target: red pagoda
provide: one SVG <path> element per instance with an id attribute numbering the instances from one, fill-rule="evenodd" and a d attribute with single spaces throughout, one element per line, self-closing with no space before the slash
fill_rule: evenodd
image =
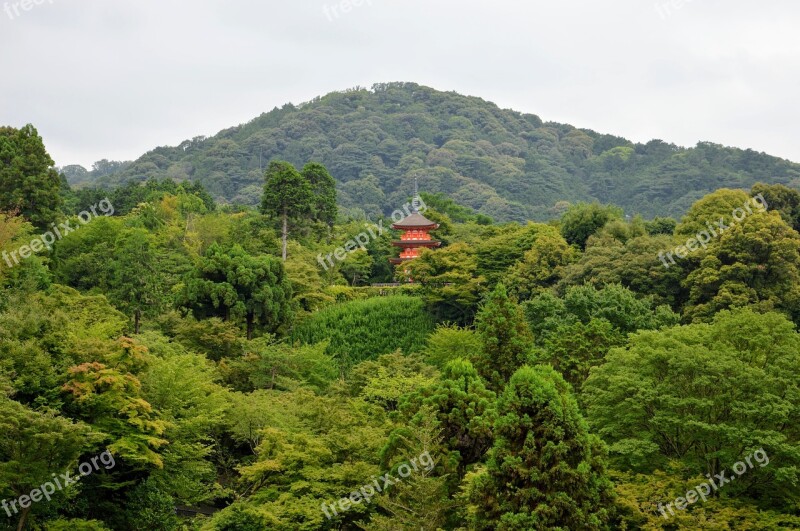
<path id="1" fill-rule="evenodd" d="M 440 241 L 432 240 L 428 232 L 439 227 L 437 223 L 427 219 L 414 209 L 411 214 L 400 221 L 391 225 L 392 229 L 404 231 L 399 241 L 392 241 L 393 246 L 401 247 L 402 250 L 398 258 L 391 258 L 390 262 L 394 264 L 399 264 L 413 259 L 418 257 L 421 248 L 435 248 L 441 245 Z"/>

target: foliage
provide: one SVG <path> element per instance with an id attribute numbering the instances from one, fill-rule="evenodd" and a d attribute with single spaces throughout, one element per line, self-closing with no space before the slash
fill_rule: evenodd
<path id="1" fill-rule="evenodd" d="M 502 389 L 512 374 L 520 367 L 529 361 L 533 338 L 521 307 L 509 297 L 503 284 L 498 284 L 487 297 L 476 317 L 476 329 L 483 343 L 481 351 L 474 354 L 472 360 L 478 372 L 487 382 L 490 388 L 494 390 Z"/>
<path id="2" fill-rule="evenodd" d="M 336 192 L 336 183 L 334 179 L 322 164 L 315 162 L 309 162 L 301 169 L 301 175 L 309 182 L 314 202 L 312 214 L 313 218 L 326 224 L 332 226 L 336 219 L 337 215 Z"/>
<path id="3" fill-rule="evenodd" d="M 227 250 L 214 243 L 200 260 L 187 280 L 181 297 L 183 305 L 192 309 L 196 317 L 220 317 L 225 321 L 238 318 L 245 320 L 248 340 L 252 338 L 256 323 L 269 332 L 279 328 L 290 316 L 289 300 L 291 295 L 291 289 L 282 263 L 269 256 L 254 257 L 248 254 L 238 244 Z"/>
<path id="4" fill-rule="evenodd" d="M 474 529 L 510 530 L 515 529 L 603 529 L 610 519 L 610 508 L 613 495 L 610 481 L 606 475 L 602 443 L 591 434 L 566 383 L 552 368 L 524 366 L 516 371 L 497 402 L 498 419 L 494 427 L 495 440 L 484 472 L 473 477 L 470 484 L 470 500 L 476 507 L 473 524 Z"/>
<path id="5" fill-rule="evenodd" d="M 265 174 L 265 181 L 261 209 L 263 213 L 280 220 L 282 226 L 281 230 L 282 240 L 282 257 L 286 261 L 287 251 L 287 243 L 290 220 L 293 225 L 302 215 L 312 212 L 313 190 L 308 178 L 300 174 L 292 164 L 282 161 L 274 161 L 269 164 Z"/>
<path id="6" fill-rule="evenodd" d="M 579 246 L 581 250 L 585 248 L 588 238 L 606 225 L 610 221 L 622 218 L 622 209 L 609 205 L 601 205 L 596 202 L 591 204 L 585 203 L 579 203 L 571 206 L 561 217 L 561 232 L 568 243 Z"/>
<path id="7" fill-rule="evenodd" d="M 708 225 L 714 227 L 718 220 L 723 219 L 726 225 L 731 224 L 733 211 L 737 208 L 743 206 L 749 199 L 749 195 L 741 190 L 720 189 L 703 197 L 694 203 L 678 225 L 675 230 L 676 235 L 685 236 L 693 236 L 702 231 L 708 231 Z"/>
<path id="8" fill-rule="evenodd" d="M 550 233 L 544 231 L 538 235 L 531 249 L 525 252 L 521 260 L 511 267 L 504 280 L 504 284 L 509 286 L 509 291 L 522 300 L 530 298 L 536 294 L 555 285 L 564 276 L 566 266 L 578 260 L 579 254 L 573 247 L 569 246 L 563 238 L 554 231 Z"/>
<path id="9" fill-rule="evenodd" d="M 473 252 L 467 244 L 458 243 L 437 251 L 422 250 L 419 257 L 404 265 L 409 270 L 411 278 L 422 286 L 422 295 L 430 311 L 440 320 L 451 320 L 463 324 L 471 321 L 479 301 L 484 278 L 477 275 L 477 262 Z"/>
<path id="10" fill-rule="evenodd" d="M 458 358 L 464 358 L 468 359 L 476 355 L 482 348 L 481 338 L 475 331 L 468 328 L 463 328 L 453 324 L 440 324 L 428 338 L 424 353 L 427 361 L 438 367 L 443 367 L 449 362 Z"/>
<path id="11" fill-rule="evenodd" d="M 444 368 L 439 380 L 409 394 L 403 401 L 400 408 L 403 413 L 409 417 L 408 427 L 398 430 L 398 434 L 402 436 L 406 431 L 413 433 L 426 423 L 431 415 L 436 418 L 444 449 L 449 450 L 448 461 L 454 470 L 452 481 L 457 486 L 469 466 L 480 462 L 493 442 L 493 426 L 495 419 L 495 393 L 487 389 L 484 383 L 470 362 L 460 357 L 449 362 Z M 451 486 L 451 495 L 455 489 Z"/>
<path id="12" fill-rule="evenodd" d="M 777 313 L 758 314 L 749 308 L 733 312 L 721 311 L 711 324 L 696 324 L 657 331 L 643 331 L 633 335 L 627 348 L 612 349 L 604 365 L 593 371 L 585 385 L 589 419 L 600 435 L 610 443 L 611 452 L 622 466 L 641 471 L 663 468 L 669 459 L 679 460 L 691 474 L 715 474 L 762 447 L 772 463 L 767 467 L 753 470 L 725 489 L 732 493 L 746 492 L 765 501 L 785 498 L 797 499 L 798 439 L 797 423 L 799 396 L 796 374 L 800 367 L 800 337 L 786 318 Z"/>
<path id="13" fill-rule="evenodd" d="M 53 167 L 54 162 L 46 150 L 43 142 L 37 130 L 29 124 L 19 129 L 8 127 L 0 127 L 0 212 L 18 212 L 39 229 L 43 229 L 60 218 L 60 208 L 63 200 L 60 194 L 61 182 L 59 175 Z"/>
<path id="14" fill-rule="evenodd" d="M 443 194 L 474 211 L 501 221 L 541 220 L 553 216 L 557 202 L 597 201 L 621 206 L 628 214 L 681 216 L 697 198 L 722 187 L 748 188 L 767 175 L 775 182 L 790 185 L 800 174 L 797 164 L 752 150 L 730 148 L 704 141 L 689 149 L 658 140 L 642 143 L 565 124 L 543 121 L 537 116 L 504 109 L 484 100 L 434 89 L 414 83 L 396 82 L 331 93 L 300 105 L 288 104 L 210 137 L 194 137 L 171 147 L 157 147 L 130 163 L 103 162 L 84 179 L 102 185 L 115 185 L 155 178 L 189 179 L 202 184 L 216 198 L 235 204 L 257 205 L 260 201 L 264 161 L 286 160 L 298 167 L 313 159 L 328 168 L 339 186 L 339 201 L 344 210 L 360 210 L 371 215 L 388 214 L 407 199 L 414 177 L 419 177 L 422 191 Z"/>
<path id="15" fill-rule="evenodd" d="M 432 320 L 425 310 L 423 302 L 419 298 L 402 295 L 352 301 L 323 309 L 297 325 L 292 333 L 292 338 L 307 344 L 314 344 L 326 340 L 330 341 L 326 353 L 339 361 L 341 367 L 347 368 L 361 361 L 373 359 L 382 354 L 387 354 L 401 348 L 405 352 L 416 352 L 422 349 L 426 337 L 433 328 Z"/>
<path id="16" fill-rule="evenodd" d="M 334 359 L 325 352 L 328 345 L 328 341 L 313 345 L 301 345 L 293 348 L 284 343 L 271 344 L 266 338 L 258 338 L 246 346 L 246 353 L 242 358 L 233 360 L 228 363 L 229 378 L 238 383 L 239 387 L 247 390 L 262 389 L 270 389 L 290 390 L 301 387 L 323 392 L 339 375 L 339 369 Z"/>
<path id="17" fill-rule="evenodd" d="M 782 310 L 794 319 L 800 319 L 800 235 L 785 223 L 777 212 L 755 212 L 739 223 L 733 225 L 710 244 L 698 267 L 687 276 L 683 284 L 690 289 L 689 300 L 684 310 L 688 319 L 696 321 L 711 319 L 715 312 L 723 309 L 754 305 L 765 310 Z"/>

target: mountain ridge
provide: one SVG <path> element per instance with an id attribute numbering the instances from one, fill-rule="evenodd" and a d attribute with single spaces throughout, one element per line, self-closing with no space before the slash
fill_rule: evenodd
<path id="1" fill-rule="evenodd" d="M 759 152 L 705 142 L 683 148 L 657 139 L 637 144 L 624 138 L 555 122 L 544 122 L 536 115 L 502 108 L 481 98 L 440 91 L 414 83 L 393 82 L 329 93 L 298 105 L 286 104 L 242 124 L 224 129 L 211 137 L 195 137 L 176 146 L 157 147 L 129 163 L 99 161 L 91 172 L 77 165 L 61 168 L 74 186 L 112 186 L 155 178 L 198 181 L 219 201 L 252 205 L 258 204 L 263 184 L 263 170 L 271 159 L 283 159 L 300 166 L 312 159 L 326 165 L 336 180 L 340 204 L 345 210 L 373 215 L 390 212 L 409 197 L 416 176 L 423 191 L 442 192 L 462 204 L 501 221 L 551 218 L 562 210 L 565 202 L 597 201 L 619 205 L 629 214 L 681 216 L 695 200 L 718 188 L 748 188 L 758 181 L 800 187 L 800 164 Z"/>

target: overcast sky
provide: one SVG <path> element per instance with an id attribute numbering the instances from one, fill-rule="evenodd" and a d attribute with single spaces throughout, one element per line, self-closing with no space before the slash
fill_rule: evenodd
<path id="1" fill-rule="evenodd" d="M 159 145 L 171 145 L 242 123 L 287 102 L 299 103 L 332 91 L 390 81 L 407 81 L 481 97 L 506 107 L 641 142 L 656 138 L 686 146 L 702 140 L 758 150 L 800 162 L 800 112 L 797 100 L 800 89 L 800 2 L 789 0 L 547 0 L 339 0 L 185 0 L 0 0 L 0 125 L 36 125 L 57 165 L 77 163 L 88 167 L 101 158 L 130 160 Z"/>

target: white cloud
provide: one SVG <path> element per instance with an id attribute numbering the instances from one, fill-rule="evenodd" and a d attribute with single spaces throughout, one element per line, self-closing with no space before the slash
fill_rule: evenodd
<path id="1" fill-rule="evenodd" d="M 663 19 L 656 8 L 673 0 L 561 1 L 368 0 L 331 20 L 322 9 L 340 5 L 342 0 L 262 1 L 193 0 L 167 2 L 151 0 L 47 0 L 12 19 L 0 9 L 0 123 L 18 126 L 31 122 L 38 128 L 57 164 L 81 163 L 87 166 L 99 158 L 131 159 L 156 146 L 165 145 L 241 123 L 288 101 L 297 103 L 334 90 L 386 81 L 411 81 L 481 97 L 502 106 L 644 142 L 654 137 L 688 146 L 702 140 L 751 148 L 800 161 L 800 148 L 795 141 L 800 115 L 794 96 L 800 83 L 800 41 L 794 36 L 800 23 L 800 5 L 787 0 L 758 4 L 742 0 L 687 0 Z"/>

